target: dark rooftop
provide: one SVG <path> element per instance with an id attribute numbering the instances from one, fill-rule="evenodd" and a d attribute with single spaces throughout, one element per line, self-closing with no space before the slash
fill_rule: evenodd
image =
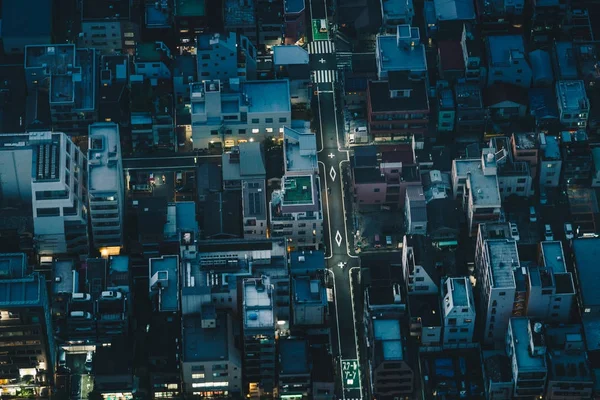
<path id="1" fill-rule="evenodd" d="M 374 306 L 379 305 L 390 305 L 394 304 L 394 298 L 393 289 L 392 285 L 385 286 L 383 285 L 379 286 L 380 285 L 375 286 L 373 285 L 369 287 L 368 286 L 367 291 L 369 299 L 369 304 Z"/>
<path id="2" fill-rule="evenodd" d="M 408 300 L 410 313 L 410 317 L 417 317 L 421 318 L 422 326 L 425 327 L 436 327 L 441 326 L 440 296 L 437 294 L 429 294 L 425 295 L 416 295 L 410 296 Z"/>
<path id="3" fill-rule="evenodd" d="M 317 271 L 321 271 L 326 268 L 325 263 L 324 252 L 321 250 L 314 250 L 310 251 L 295 251 L 290 253 L 290 268 L 293 275 L 311 275 Z"/>
<path id="4" fill-rule="evenodd" d="M 112 20 L 129 20 L 130 9 L 129 5 L 131 1 L 125 0 L 83 0 L 81 5 L 82 9 L 82 21 L 90 21 L 111 19 Z"/>
<path id="5" fill-rule="evenodd" d="M 36 38 L 45 36 L 49 38 L 52 32 L 52 17 L 53 13 L 52 0 L 32 0 L 28 1 L 10 0 L 6 0 L 2 2 L 2 20 L 0 36 L 5 37 L 14 37 L 12 36 Z M 35 10 L 35 12 L 30 11 Z"/>
<path id="6" fill-rule="evenodd" d="M 380 146 L 381 158 L 383 163 L 394 163 L 399 162 L 405 165 L 414 164 L 414 157 L 413 150 L 411 145 L 396 145 L 394 146 Z"/>
<path id="7" fill-rule="evenodd" d="M 306 340 L 298 338 L 292 338 L 286 339 L 279 340 L 280 370 L 280 375 L 292 375 L 309 374 L 310 370 L 308 360 L 308 346 Z"/>
<path id="8" fill-rule="evenodd" d="M 559 112 L 553 86 L 548 88 L 533 88 L 529 89 L 529 108 L 536 119 L 555 118 L 559 118 Z"/>
<path id="9" fill-rule="evenodd" d="M 385 112 L 406 111 L 429 110 L 429 106 L 425 80 L 410 80 L 406 74 L 400 76 L 393 71 L 389 72 L 389 81 L 369 81 L 369 91 L 370 107 L 372 112 Z M 397 88 L 394 90 L 410 90 L 410 97 L 400 97 L 390 98 L 390 87 Z"/>
<path id="10" fill-rule="evenodd" d="M 462 70 L 465 68 L 463 55 L 461 46 L 460 41 L 454 40 L 446 40 L 438 42 L 438 46 L 439 60 L 440 66 L 443 71 L 454 70 Z"/>
<path id="11" fill-rule="evenodd" d="M 224 313 L 217 313 L 216 328 L 201 328 L 201 315 L 187 315 L 183 317 L 182 331 L 183 329 L 182 339 L 184 348 L 183 353 L 183 362 L 206 361 L 216 361 L 221 359 L 228 360 L 228 339 L 233 333 L 228 331 L 227 315 Z"/>
<path id="12" fill-rule="evenodd" d="M 377 159 L 377 154 L 378 150 L 376 146 L 361 146 L 355 148 L 353 157 L 354 161 L 352 165 L 354 168 L 363 167 L 374 167 L 378 166 Z"/>
<path id="13" fill-rule="evenodd" d="M 496 354 L 489 357 L 484 360 L 485 371 L 487 378 L 494 382 L 510 382 L 512 378 L 510 359 L 506 356 L 501 354 Z"/>
<path id="14" fill-rule="evenodd" d="M 354 177 L 354 182 L 357 184 L 371 183 L 384 182 L 386 178 L 382 176 L 380 170 L 376 166 L 372 168 L 356 168 L 353 173 Z"/>
<path id="15" fill-rule="evenodd" d="M 487 88 L 484 94 L 484 101 L 486 106 L 492 106 L 504 101 L 511 101 L 523 105 L 529 105 L 528 89 L 513 85 L 503 83 L 501 84 L 495 84 Z"/>
<path id="16" fill-rule="evenodd" d="M 239 191 L 224 191 L 226 192 L 210 193 L 206 196 L 206 201 L 204 205 L 203 222 L 202 226 L 203 236 L 208 239 L 229 238 L 238 238 L 242 236 L 242 199 Z"/>
<path id="17" fill-rule="evenodd" d="M 152 316 L 148 337 L 149 361 L 150 368 L 154 371 L 158 370 L 168 372 L 176 368 L 178 361 L 177 352 L 178 354 L 178 340 L 181 330 L 181 322 L 179 317 L 175 314 L 169 314 L 157 313 Z M 166 365 L 162 362 L 156 362 L 153 360 L 166 360 Z"/>
<path id="18" fill-rule="evenodd" d="M 371 74 L 376 75 L 377 71 L 377 67 L 375 53 L 362 53 L 358 54 L 353 52 L 352 57 L 352 72 L 355 74 L 363 74 L 367 75 Z"/>
<path id="19" fill-rule="evenodd" d="M 21 65 L 2 65 L 0 68 L 0 99 L 0 133 L 14 133 L 23 132 L 25 128 L 26 92 L 26 87 L 24 70 Z"/>

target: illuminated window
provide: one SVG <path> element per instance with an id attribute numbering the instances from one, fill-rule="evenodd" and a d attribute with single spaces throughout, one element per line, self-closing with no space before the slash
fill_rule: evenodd
<path id="1" fill-rule="evenodd" d="M 259 133 L 260 130 L 257 128 L 253 128 L 252 131 L 253 134 L 255 134 Z"/>
<path id="2" fill-rule="evenodd" d="M 129 38 L 134 37 L 134 33 L 132 32 L 125 32 L 124 35 L 124 37 L 128 37 Z"/>
<path id="3" fill-rule="evenodd" d="M 280 128 L 279 129 L 279 133 L 283 133 L 284 132 L 284 128 L 282 127 Z"/>
<path id="4" fill-rule="evenodd" d="M 194 373 L 196 374 L 192 374 L 192 379 L 201 379 L 205 377 L 204 373 Z"/>
<path id="5" fill-rule="evenodd" d="M 273 133 L 273 128 L 266 128 L 266 132 L 269 133 Z"/>

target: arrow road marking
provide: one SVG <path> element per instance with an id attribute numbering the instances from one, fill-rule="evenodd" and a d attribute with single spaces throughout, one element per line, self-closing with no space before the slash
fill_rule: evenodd
<path id="1" fill-rule="evenodd" d="M 343 239 L 341 234 L 338 230 L 335 237 L 335 240 L 338 246 L 339 247 L 340 247 Z"/>
<path id="2" fill-rule="evenodd" d="M 330 170 L 330 174 L 329 174 L 333 182 L 334 180 L 335 182 L 335 179 L 337 175 L 335 170 L 333 166 L 332 166 Z"/>

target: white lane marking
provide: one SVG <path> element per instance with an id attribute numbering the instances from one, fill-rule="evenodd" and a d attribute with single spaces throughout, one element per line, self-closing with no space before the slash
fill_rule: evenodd
<path id="1" fill-rule="evenodd" d="M 335 240 L 338 246 L 339 247 L 340 247 L 342 242 L 343 238 L 341 234 L 338 229 L 335 238 Z"/>

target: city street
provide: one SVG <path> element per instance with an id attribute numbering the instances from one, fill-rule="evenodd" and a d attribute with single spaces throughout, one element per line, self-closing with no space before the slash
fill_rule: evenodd
<path id="1" fill-rule="evenodd" d="M 337 358 L 340 377 L 341 398 L 348 400 L 362 399 L 361 371 L 356 331 L 356 316 L 354 312 L 354 300 L 351 288 L 351 271 L 357 271 L 359 267 L 359 259 L 352 252 L 348 237 L 348 224 L 351 220 L 352 211 L 349 199 L 348 172 L 349 153 L 342 148 L 338 123 L 338 113 L 335 94 L 337 74 L 325 74 L 319 71 L 337 71 L 333 42 L 322 40 L 309 44 L 310 63 L 313 74 L 315 97 L 313 108 L 316 116 L 317 142 L 320 175 L 324 193 L 325 239 L 327 264 L 330 272 L 334 277 L 334 301 L 332 335 L 334 354 Z M 310 5 L 311 19 L 326 18 L 327 14 L 325 0 L 311 0 Z"/>

